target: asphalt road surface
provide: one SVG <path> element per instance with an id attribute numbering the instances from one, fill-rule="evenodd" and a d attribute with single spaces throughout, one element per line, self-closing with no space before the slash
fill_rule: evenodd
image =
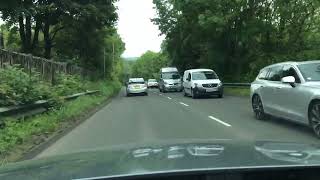
<path id="1" fill-rule="evenodd" d="M 249 98 L 230 96 L 226 96 L 221 99 L 215 97 L 209 98 L 193 99 L 189 97 L 185 97 L 180 93 L 161 93 L 156 89 L 149 90 L 149 96 L 142 96 L 126 97 L 124 89 L 109 104 L 90 118 L 53 144 L 36 157 L 42 157 L 104 148 L 115 145 L 120 145 L 133 143 L 146 144 L 158 141 L 163 141 L 177 139 L 182 139 L 186 140 L 191 139 L 225 139 L 250 141 L 265 140 L 307 143 L 314 143 L 318 144 L 320 140 L 315 137 L 309 128 L 280 119 L 273 118 L 263 121 L 256 120 L 252 112 Z"/>

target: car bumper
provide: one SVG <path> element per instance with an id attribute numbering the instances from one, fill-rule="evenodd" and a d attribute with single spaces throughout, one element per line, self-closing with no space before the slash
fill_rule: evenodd
<path id="1" fill-rule="evenodd" d="M 194 93 L 199 96 L 204 95 L 219 95 L 223 94 L 223 87 L 221 86 L 222 87 L 210 88 L 194 88 Z"/>
<path id="2" fill-rule="evenodd" d="M 142 88 L 144 89 L 127 89 L 127 93 L 130 94 L 136 94 L 147 93 L 147 88 Z"/>
<path id="3" fill-rule="evenodd" d="M 165 91 L 181 91 L 182 90 L 182 86 L 176 85 L 165 85 L 164 87 Z"/>
<path id="4" fill-rule="evenodd" d="M 158 87 L 158 84 L 151 84 L 149 85 L 147 86 L 149 87 Z"/>

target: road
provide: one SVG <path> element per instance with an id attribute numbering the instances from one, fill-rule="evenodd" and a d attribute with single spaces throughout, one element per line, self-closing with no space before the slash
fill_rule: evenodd
<path id="1" fill-rule="evenodd" d="M 261 140 L 269 140 L 306 143 L 318 143 L 319 141 L 313 134 L 309 128 L 289 122 L 284 120 L 272 118 L 264 121 L 260 121 L 255 119 L 251 110 L 249 99 L 244 97 L 226 96 L 221 99 L 213 97 L 209 98 L 193 99 L 188 97 L 184 97 L 181 93 L 161 93 L 155 89 L 149 91 L 149 96 L 145 96 L 125 97 L 124 88 L 112 102 L 76 128 L 42 152 L 36 158 L 70 153 L 95 149 L 102 149 L 114 145 L 121 145 L 131 143 L 137 143 L 146 144 L 158 141 L 162 141 L 176 139 L 225 139 L 252 141 Z"/>

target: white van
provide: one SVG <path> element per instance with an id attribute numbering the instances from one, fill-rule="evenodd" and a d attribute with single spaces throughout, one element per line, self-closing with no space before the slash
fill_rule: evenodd
<path id="1" fill-rule="evenodd" d="M 191 70 L 187 70 L 184 72 L 183 81 L 183 85 L 184 95 L 187 96 L 192 96 L 192 98 L 196 98 L 200 96 L 207 95 L 218 95 L 219 99 L 223 97 L 223 85 L 221 81 L 219 79 L 217 75 L 213 70 L 209 69 L 189 69 Z"/>
<path id="2" fill-rule="evenodd" d="M 161 68 L 160 73 L 159 88 L 160 92 L 175 91 L 182 91 L 182 86 L 181 77 L 176 67 L 167 67 L 165 68 Z"/>

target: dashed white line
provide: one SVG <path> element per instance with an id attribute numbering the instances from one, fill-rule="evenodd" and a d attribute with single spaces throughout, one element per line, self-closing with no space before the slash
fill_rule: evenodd
<path id="1" fill-rule="evenodd" d="M 210 119 L 215 120 L 215 121 L 220 123 L 228 127 L 231 127 L 231 125 L 223 121 L 212 116 L 208 116 Z"/>
<path id="2" fill-rule="evenodd" d="M 180 104 L 185 106 L 188 107 L 189 105 L 182 102 L 179 102 Z"/>
<path id="3" fill-rule="evenodd" d="M 170 97 L 166 97 L 171 100 L 173 98 Z"/>

